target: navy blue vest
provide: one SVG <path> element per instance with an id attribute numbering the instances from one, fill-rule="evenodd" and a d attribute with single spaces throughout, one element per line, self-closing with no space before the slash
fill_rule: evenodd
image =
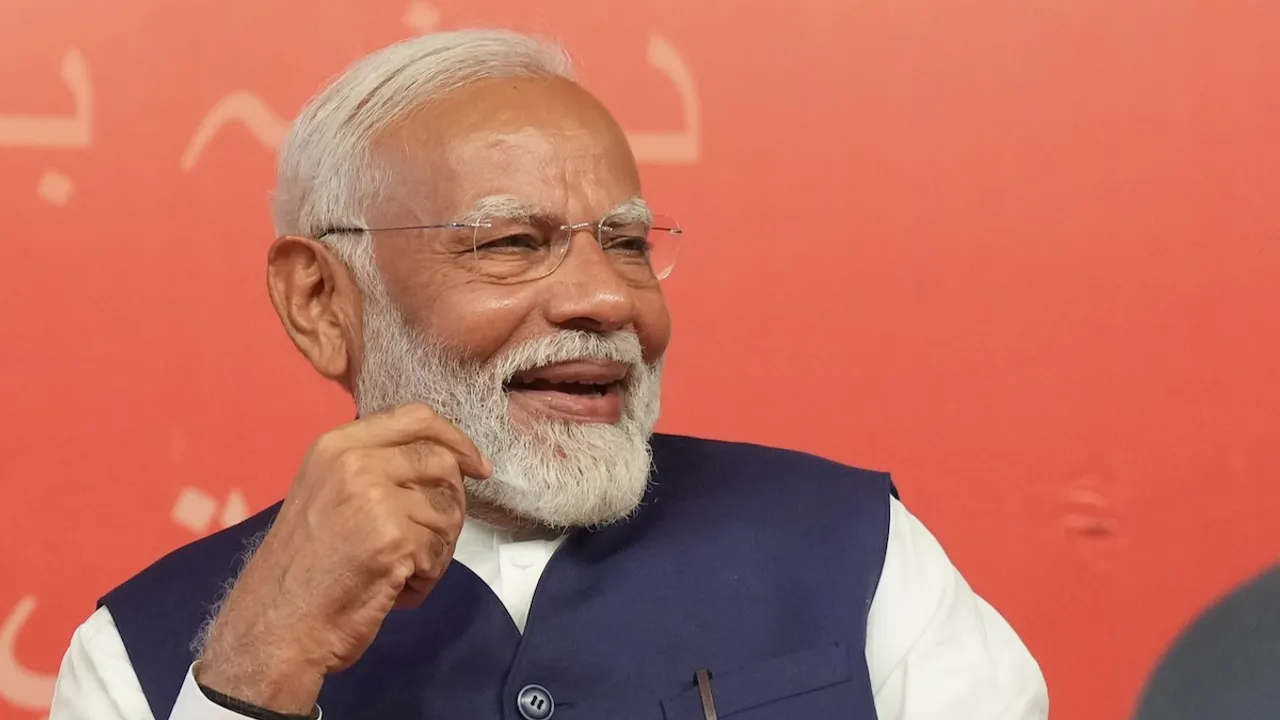
<path id="1" fill-rule="evenodd" d="M 874 720 L 876 716 L 864 653 L 867 613 L 877 585 L 886 548 L 891 484 L 886 475 L 853 469 L 809 455 L 757 446 L 660 435 L 654 437 L 653 486 L 636 518 L 598 531 L 577 531 L 565 540 L 541 575 L 523 636 L 487 585 L 463 565 L 454 562 L 428 599 L 417 609 L 392 612 L 371 648 L 352 668 L 328 678 L 319 700 L 326 717 L 335 720 L 447 720 L 474 718 L 520 720 L 517 696 L 530 683 L 544 687 L 554 699 L 554 720 L 698 720 L 705 717 L 693 674 L 709 669 L 718 717 L 739 720 Z M 157 720 L 167 718 L 192 660 L 190 643 L 240 564 L 247 540 L 270 525 L 275 509 L 172 553 L 103 598 L 120 631 L 133 666 Z"/>

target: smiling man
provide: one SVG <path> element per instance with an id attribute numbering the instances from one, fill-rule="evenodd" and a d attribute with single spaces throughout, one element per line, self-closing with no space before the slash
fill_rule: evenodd
<path id="1" fill-rule="evenodd" d="M 681 226 L 646 203 L 625 135 L 604 107 L 572 80 L 569 61 L 557 47 L 500 30 L 427 35 L 387 48 L 357 64 L 304 108 L 282 148 L 274 213 L 279 236 L 269 252 L 269 292 L 286 331 L 316 371 L 352 392 L 360 418 L 316 439 L 283 502 L 244 523 L 173 553 L 108 594 L 71 641 L 58 681 L 51 720 L 339 718 L 651 719 L 1027 719 L 1047 717 L 1047 694 L 1037 665 L 1003 618 L 971 591 L 926 529 L 896 500 L 888 477 L 789 451 L 655 434 L 662 364 L 672 327 L 659 283 L 673 268 Z"/>

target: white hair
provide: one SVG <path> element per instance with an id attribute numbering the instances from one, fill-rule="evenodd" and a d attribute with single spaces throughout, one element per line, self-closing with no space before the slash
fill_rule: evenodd
<path id="1" fill-rule="evenodd" d="M 662 360 L 646 364 L 638 335 L 628 329 L 601 334 L 566 329 L 523 342 L 485 363 L 468 361 L 440 339 L 427 337 L 409 325 L 380 287 L 375 287 L 364 310 L 365 358 L 354 393 L 362 416 L 411 402 L 423 402 L 457 425 L 493 464 L 493 476 L 484 480 L 464 479 L 468 498 L 550 528 L 603 526 L 630 516 L 639 508 L 648 485 L 651 465 L 650 439 L 659 416 Z M 545 418 L 524 426 L 514 421 L 504 384 L 522 370 L 587 358 L 612 360 L 627 365 L 622 420 L 616 424 L 572 422 Z"/>
<path id="2" fill-rule="evenodd" d="M 659 412 L 661 361 L 645 363 L 639 339 L 631 330 L 604 334 L 564 331 L 529 341 L 485 363 L 467 361 L 460 349 L 415 331 L 391 300 L 376 267 L 370 233 L 337 233 L 322 239 L 352 271 L 364 297 L 365 357 L 353 392 L 362 415 L 411 401 L 425 402 L 458 425 L 494 463 L 494 478 L 466 482 L 470 498 L 553 528 L 605 524 L 628 516 L 642 500 L 650 471 L 650 438 Z M 277 234 L 317 238 L 331 228 L 365 228 L 368 209 L 377 202 L 388 178 L 371 156 L 372 144 L 387 127 L 472 82 L 505 77 L 573 77 L 572 61 L 559 45 L 508 31 L 474 30 L 424 35 L 390 46 L 356 63 L 304 107 L 280 149 L 273 211 Z M 504 381 L 520 369 L 583 358 L 607 358 L 628 365 L 623 419 L 617 424 L 580 424 L 545 419 L 524 427 L 511 418 Z M 637 199 L 621 206 L 624 215 L 649 217 L 643 202 Z M 500 207 L 512 212 L 511 198 L 503 198 Z"/>
<path id="3" fill-rule="evenodd" d="M 517 76 L 574 78 L 572 62 L 564 49 L 555 43 L 505 30 L 462 30 L 418 36 L 384 48 L 355 63 L 305 105 L 286 136 L 279 154 L 273 212 L 276 234 L 315 237 L 332 227 L 364 227 L 367 206 L 376 200 L 385 180 L 369 156 L 372 143 L 386 127 L 465 85 L 487 79 Z M 365 293 L 379 282 L 367 233 L 332 235 L 325 240 L 352 270 Z"/>

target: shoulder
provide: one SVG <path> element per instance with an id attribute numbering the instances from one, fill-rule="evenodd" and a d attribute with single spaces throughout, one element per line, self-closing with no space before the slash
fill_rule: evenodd
<path id="1" fill-rule="evenodd" d="M 873 686 L 877 688 L 878 710 L 895 717 L 904 703 L 927 716 L 1047 718 L 1048 698 L 1044 678 L 1037 663 L 1012 626 L 990 603 L 974 592 L 926 526 L 896 500 L 891 500 L 889 537 L 882 572 L 867 618 L 866 656 Z"/>
<path id="2" fill-rule="evenodd" d="M 57 676 L 51 707 L 50 717 L 100 717 L 108 709 L 114 710 L 118 718 L 150 718 L 152 713 L 132 668 L 125 648 L 112 617 L 106 608 L 99 608 L 74 631 Z"/>

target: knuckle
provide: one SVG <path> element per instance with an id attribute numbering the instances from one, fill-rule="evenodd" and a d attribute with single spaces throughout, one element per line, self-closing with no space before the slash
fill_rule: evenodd
<path id="1" fill-rule="evenodd" d="M 459 506 L 457 498 L 453 491 L 447 487 L 434 487 L 428 494 L 428 499 L 433 510 L 447 522 L 450 530 L 455 523 L 460 526 L 464 511 Z"/>
<path id="2" fill-rule="evenodd" d="M 441 562 L 447 557 L 449 550 L 449 545 L 438 535 L 431 533 L 422 546 L 422 561 L 419 574 L 434 578 L 443 573 L 445 563 Z"/>
<path id="3" fill-rule="evenodd" d="M 379 555 L 386 558 L 386 563 L 393 564 L 404 558 L 409 545 L 403 533 L 396 528 L 390 523 L 377 523 L 371 534 L 371 540 Z"/>
<path id="4" fill-rule="evenodd" d="M 430 549 L 433 557 L 445 565 L 449 563 L 456 549 L 456 534 L 449 528 L 441 528 L 440 532 L 436 537 Z"/>
<path id="5" fill-rule="evenodd" d="M 371 460 L 366 452 L 354 449 L 341 450 L 334 458 L 333 462 L 335 469 L 343 476 L 349 478 L 359 477 L 367 472 L 371 464 Z"/>
<path id="6" fill-rule="evenodd" d="M 386 505 L 391 495 L 390 488 L 380 483 L 371 483 L 362 486 L 357 490 L 361 495 L 366 505 L 373 507 L 382 507 Z"/>
<path id="7" fill-rule="evenodd" d="M 447 528 L 453 538 L 459 537 L 466 519 L 466 514 L 465 499 L 451 496 L 451 513 L 447 519 L 448 523 Z"/>
<path id="8" fill-rule="evenodd" d="M 427 500 L 432 510 L 435 514 L 449 518 L 452 514 L 453 501 L 437 488 L 432 488 L 426 492 Z"/>
<path id="9" fill-rule="evenodd" d="M 412 559 L 407 557 L 401 557 L 392 563 L 388 570 L 389 576 L 398 584 L 402 584 L 415 574 L 415 565 Z"/>
<path id="10" fill-rule="evenodd" d="M 448 475 L 448 465 L 447 452 L 435 444 L 428 442 L 418 442 L 404 447 L 405 457 L 415 470 L 417 475 L 422 479 L 444 477 Z"/>
<path id="11" fill-rule="evenodd" d="M 431 442 L 417 442 L 409 447 L 416 463 L 424 469 L 434 471 L 438 468 L 443 460 L 443 451 L 441 447 L 435 443 Z"/>
<path id="12" fill-rule="evenodd" d="M 421 578 L 428 578 L 432 577 L 433 565 L 432 555 L 425 546 L 418 549 L 414 556 L 415 576 Z"/>
<path id="13" fill-rule="evenodd" d="M 426 460 L 434 476 L 452 480 L 460 477 L 461 472 L 458 460 L 447 448 L 432 444 Z"/>
<path id="14" fill-rule="evenodd" d="M 322 459 L 331 458 L 340 453 L 342 445 L 341 436 L 337 431 L 331 431 L 321 435 L 312 445 L 311 454 L 315 457 Z"/>

